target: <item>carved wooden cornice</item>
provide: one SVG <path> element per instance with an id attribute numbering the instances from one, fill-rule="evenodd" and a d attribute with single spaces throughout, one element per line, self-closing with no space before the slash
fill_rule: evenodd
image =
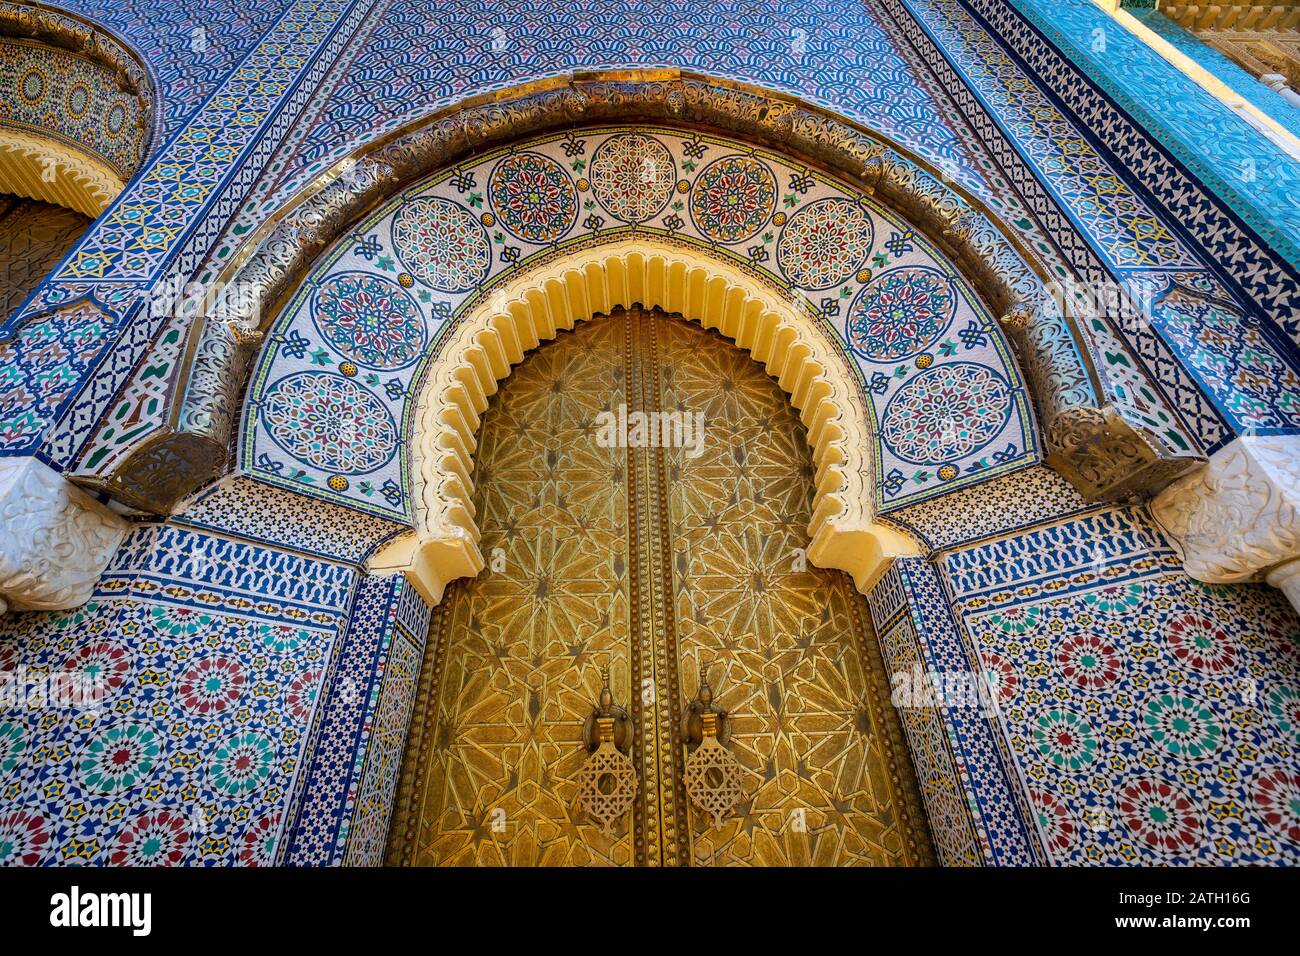
<path id="1" fill-rule="evenodd" d="M 1162 2 L 1159 7 L 1161 13 L 1190 31 L 1225 30 L 1260 32 L 1297 30 L 1300 26 L 1300 7 L 1292 0 L 1255 0 L 1249 3 L 1212 3 Z"/>

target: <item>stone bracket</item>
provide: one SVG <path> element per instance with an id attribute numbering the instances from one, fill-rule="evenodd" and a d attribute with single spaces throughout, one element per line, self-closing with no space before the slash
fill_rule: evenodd
<path id="1" fill-rule="evenodd" d="M 1174 482 L 1151 502 L 1152 513 L 1181 549 L 1187 574 L 1208 584 L 1265 581 L 1283 590 L 1293 605 L 1300 609 L 1300 436 L 1242 436 L 1214 454 L 1205 467 Z"/>
<path id="2" fill-rule="evenodd" d="M 12 608 L 18 610 L 46 610 L 75 608 L 87 601 L 128 530 L 128 523 L 72 484 L 44 463 L 32 457 L 0 458 L 0 612 Z"/>

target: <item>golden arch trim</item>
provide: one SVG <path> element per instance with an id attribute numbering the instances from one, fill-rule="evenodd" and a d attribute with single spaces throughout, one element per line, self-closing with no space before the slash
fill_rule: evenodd
<path id="1" fill-rule="evenodd" d="M 587 249 L 515 278 L 460 321 L 426 379 L 416 417 L 413 445 L 415 485 L 415 530 L 385 547 L 371 562 L 372 571 L 404 571 L 426 600 L 437 603 L 450 580 L 478 573 L 484 565 L 474 518 L 472 470 L 477 428 L 491 396 L 525 352 L 591 316 L 638 304 L 677 313 L 729 337 L 761 363 L 788 395 L 806 425 L 816 473 L 809 559 L 816 565 L 846 570 L 865 594 L 896 556 L 919 554 L 918 546 L 903 534 L 874 519 L 870 417 L 844 358 L 810 319 L 788 301 L 730 264 L 703 254 L 640 238 Z"/>

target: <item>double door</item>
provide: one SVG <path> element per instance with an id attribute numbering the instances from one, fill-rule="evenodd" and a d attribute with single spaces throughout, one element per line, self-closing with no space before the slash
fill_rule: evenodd
<path id="1" fill-rule="evenodd" d="M 632 310 L 590 320 L 537 349 L 503 382 L 482 422 L 475 474 L 475 501 L 486 570 L 451 587 L 435 612 L 390 833 L 389 862 L 422 865 L 826 865 L 926 863 L 933 859 L 920 802 L 865 603 L 844 574 L 812 567 L 805 559 L 814 474 L 803 427 L 784 393 L 747 354 L 716 333 L 658 312 Z M 595 720 L 604 690 L 606 722 Z M 611 760 L 617 774 L 593 766 Z"/>

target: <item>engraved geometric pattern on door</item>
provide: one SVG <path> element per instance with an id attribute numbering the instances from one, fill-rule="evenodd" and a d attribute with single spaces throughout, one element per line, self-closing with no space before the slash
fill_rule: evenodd
<path id="1" fill-rule="evenodd" d="M 502 384 L 483 420 L 475 468 L 475 500 L 487 569 L 452 586 L 436 611 L 393 818 L 388 862 L 427 865 L 893 865 L 933 862 L 930 839 L 866 605 L 846 576 L 804 562 L 814 477 L 804 427 L 780 388 L 749 355 L 716 333 L 661 313 L 632 310 L 580 324 L 530 355 Z M 616 701 L 631 712 L 638 791 L 634 809 L 607 834 L 577 806 L 578 774 L 587 757 L 581 728 L 599 695 L 607 668 Z M 718 829 L 685 794 L 681 714 L 698 689 L 701 664 L 731 725 L 726 745 L 742 765 L 743 797 Z M 600 447 L 597 416 L 622 405 L 632 412 L 703 413 L 705 439 L 700 449 Z"/>

